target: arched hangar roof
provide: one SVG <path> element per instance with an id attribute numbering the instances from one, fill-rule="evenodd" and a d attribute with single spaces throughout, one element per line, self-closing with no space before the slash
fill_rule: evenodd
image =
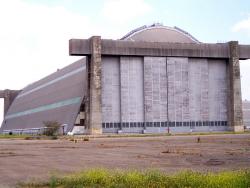
<path id="1" fill-rule="evenodd" d="M 122 40 L 139 41 L 154 42 L 161 42 L 180 43 L 200 43 L 197 39 L 187 32 L 177 27 L 172 27 L 164 26 L 161 24 L 154 24 L 147 26 L 145 25 L 136 29 L 133 30 L 120 39 Z"/>
<path id="2" fill-rule="evenodd" d="M 76 118 L 79 112 L 82 101 L 85 95 L 86 89 L 86 68 L 85 63 L 86 59 L 82 57 L 82 59 L 65 67 L 46 77 L 29 85 L 22 90 L 14 100 L 7 112 L 1 127 L 0 131 L 8 131 L 6 132 L 22 130 L 39 129 L 45 126 L 42 122 L 49 121 L 56 121 L 62 124 L 67 124 L 66 131 L 71 131 L 75 123 Z"/>

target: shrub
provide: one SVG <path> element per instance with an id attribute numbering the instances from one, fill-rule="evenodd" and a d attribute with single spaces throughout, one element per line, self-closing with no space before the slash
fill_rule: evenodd
<path id="1" fill-rule="evenodd" d="M 55 136 L 57 135 L 59 130 L 61 126 L 61 124 L 56 121 L 44 121 L 43 124 L 44 124 L 46 128 L 44 129 L 43 134 L 47 136 Z"/>
<path id="2" fill-rule="evenodd" d="M 84 136 L 83 141 L 89 141 L 89 137 L 85 137 Z"/>
<path id="3" fill-rule="evenodd" d="M 51 136 L 51 140 L 57 140 L 59 138 L 56 136 Z"/>
<path id="4" fill-rule="evenodd" d="M 24 140 L 32 140 L 32 137 L 28 136 L 24 137 Z"/>

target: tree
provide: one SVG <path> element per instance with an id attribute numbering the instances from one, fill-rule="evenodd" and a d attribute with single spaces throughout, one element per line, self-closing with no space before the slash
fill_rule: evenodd
<path id="1" fill-rule="evenodd" d="M 61 124 L 56 121 L 44 121 L 43 123 L 45 126 L 45 130 L 44 128 L 43 134 L 47 136 L 55 136 L 58 132 L 61 126 Z"/>

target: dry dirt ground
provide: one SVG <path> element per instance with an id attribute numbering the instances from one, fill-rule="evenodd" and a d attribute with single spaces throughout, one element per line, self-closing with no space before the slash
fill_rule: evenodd
<path id="1" fill-rule="evenodd" d="M 209 171 L 232 170 L 246 168 L 250 168 L 250 134 L 243 134 L 239 135 L 220 135 L 198 136 L 170 136 L 148 137 L 98 138 L 92 138 L 88 141 L 78 141 L 77 143 L 67 140 L 20 140 L 0 139 L 0 187 L 4 187 L 8 186 L 13 187 L 17 182 L 38 179 L 44 179 L 54 173 L 67 173 L 76 171 L 80 171 L 87 168 L 93 168 L 102 167 L 112 169 L 137 169 L 141 170 L 150 169 L 157 169 L 172 173 L 180 170 L 187 169 L 202 171 Z M 200 143 L 196 142 L 198 137 L 200 137 Z"/>

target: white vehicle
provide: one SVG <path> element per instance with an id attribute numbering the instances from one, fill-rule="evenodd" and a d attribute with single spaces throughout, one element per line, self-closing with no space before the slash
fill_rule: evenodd
<path id="1" fill-rule="evenodd" d="M 72 135 L 70 136 L 75 135 L 80 135 L 85 133 L 85 126 L 74 126 L 74 127 L 72 131 L 67 133 L 67 135 Z"/>

